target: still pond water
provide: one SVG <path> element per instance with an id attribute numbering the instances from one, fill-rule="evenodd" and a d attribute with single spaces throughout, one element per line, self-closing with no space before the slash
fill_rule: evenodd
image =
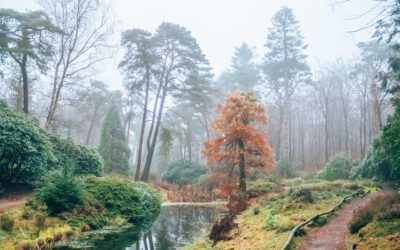
<path id="1" fill-rule="evenodd" d="M 152 225 L 143 225 L 129 226 L 121 228 L 107 228 L 85 233 L 77 240 L 65 242 L 56 248 L 60 250 L 85 249 L 108 250 L 135 250 L 176 249 L 192 242 L 199 237 L 205 237 L 209 232 L 212 225 L 215 220 L 223 211 L 217 207 L 186 206 L 162 206 L 160 215 Z"/>

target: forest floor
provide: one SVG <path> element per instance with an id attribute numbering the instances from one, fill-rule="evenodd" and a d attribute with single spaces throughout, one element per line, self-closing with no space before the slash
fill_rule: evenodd
<path id="1" fill-rule="evenodd" d="M 31 188 L 22 186 L 14 186 L 16 187 L 11 187 L 6 189 L 5 193 L 1 196 L 0 201 L 0 213 L 13 208 L 24 205 L 28 198 L 31 196 L 32 192 Z"/>
<path id="2" fill-rule="evenodd" d="M 347 240 L 350 236 L 349 227 L 353 217 L 353 214 L 358 210 L 363 208 L 367 206 L 373 202 L 374 198 L 381 196 L 387 196 L 395 192 L 392 188 L 386 187 L 380 191 L 370 195 L 366 196 L 361 199 L 356 200 L 346 205 L 338 211 L 337 215 L 325 225 L 306 236 L 301 242 L 297 249 L 302 250 L 306 250 L 321 249 L 328 250 L 345 249 Z"/>
<path id="3" fill-rule="evenodd" d="M 226 241 L 223 240 L 218 242 L 214 245 L 212 241 L 208 239 L 199 239 L 184 249 L 213 249 L 224 250 L 233 249 L 238 250 L 257 249 L 281 249 L 288 237 L 292 229 L 298 224 L 320 212 L 327 211 L 338 203 L 343 197 L 361 190 L 372 192 L 369 196 L 375 196 L 375 193 L 380 193 L 379 189 L 374 182 L 364 180 L 356 181 L 347 181 L 343 180 L 330 182 L 321 180 L 313 180 L 291 179 L 283 182 L 281 187 L 273 189 L 270 193 L 249 202 L 250 206 L 242 213 L 238 215 L 234 221 L 238 226 L 231 230 Z M 310 203 L 299 201 L 291 197 L 290 190 L 295 190 L 299 187 L 304 187 L 311 190 L 314 202 Z M 327 218 L 323 224 L 312 223 L 305 228 L 306 232 L 310 235 L 322 228 L 324 223 L 336 217 L 335 215 Z M 308 239 L 305 237 L 296 237 L 294 246 L 302 243 L 302 241 Z M 357 198 L 350 203 L 352 207 L 356 207 L 359 201 Z M 343 229 L 346 234 L 349 230 L 344 223 Z M 332 237 L 328 233 L 329 243 Z M 322 246 L 317 249 L 325 249 Z M 369 201 L 369 197 L 364 199 Z M 342 212 L 343 207 L 338 213 Z"/>

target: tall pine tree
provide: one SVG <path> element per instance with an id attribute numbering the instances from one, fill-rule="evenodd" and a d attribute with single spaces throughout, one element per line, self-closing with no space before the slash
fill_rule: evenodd
<path id="1" fill-rule="evenodd" d="M 121 113 L 120 115 L 121 107 L 121 99 L 120 94 L 117 92 L 112 94 L 110 103 L 105 117 L 103 122 L 101 134 L 101 138 L 99 150 L 100 154 L 103 156 L 104 162 L 104 173 L 115 173 L 119 174 L 124 175 L 128 174 L 129 164 L 129 159 L 130 153 L 127 142 L 122 122 Z"/>
<path id="2" fill-rule="evenodd" d="M 23 96 L 23 110 L 25 113 L 29 113 L 29 96 L 30 80 L 28 73 L 32 71 L 31 66 L 35 64 L 43 74 L 47 69 L 48 59 L 52 52 L 53 48 L 44 38 L 55 33 L 62 33 L 62 31 L 52 23 L 48 16 L 43 11 L 36 11 L 24 13 L 19 12 L 9 9 L 0 8 L 0 57 L 11 57 L 19 68 L 21 72 Z"/>
<path id="3" fill-rule="evenodd" d="M 291 99 L 297 87 L 310 79 L 310 70 L 306 60 L 307 57 L 304 52 L 307 47 L 304 43 L 300 30 L 299 23 L 296 19 L 291 9 L 284 5 L 275 15 L 272 20 L 272 27 L 270 28 L 265 46 L 268 50 L 265 56 L 262 68 L 267 80 L 267 86 L 276 97 L 278 106 L 280 111 L 280 135 L 278 143 L 278 148 L 277 157 L 283 160 L 285 164 L 291 164 L 290 153 L 290 140 L 289 131 L 290 117 Z M 282 146 L 282 157 L 280 157 L 280 149 Z"/>
<path id="4" fill-rule="evenodd" d="M 250 90 L 254 90 L 254 87 L 258 84 L 260 76 L 257 66 L 254 62 L 254 57 L 255 57 L 253 49 L 247 43 L 243 42 L 240 47 L 236 47 L 234 54 L 231 61 L 231 68 L 227 71 L 222 74 L 220 78 L 220 82 L 225 89 L 225 91 Z"/>

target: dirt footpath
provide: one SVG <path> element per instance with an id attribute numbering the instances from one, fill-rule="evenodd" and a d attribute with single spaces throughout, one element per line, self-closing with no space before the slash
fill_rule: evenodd
<path id="1" fill-rule="evenodd" d="M 0 213 L 1 213 L 9 209 L 24 205 L 26 201 L 30 196 L 32 191 L 28 190 L 11 190 L 13 191 L 7 193 L 1 198 L 0 199 Z"/>
<path id="2" fill-rule="evenodd" d="M 356 200 L 346 205 L 342 208 L 337 211 L 337 216 L 328 223 L 316 231 L 306 236 L 297 249 L 302 250 L 312 250 L 316 249 L 321 250 L 338 250 L 345 249 L 347 239 L 349 235 L 349 226 L 353 217 L 353 213 L 359 209 L 364 207 L 371 203 L 374 198 L 380 196 L 386 196 L 394 192 L 391 188 L 385 187 L 384 189 L 378 192 L 371 195 L 367 195 L 361 199 Z"/>

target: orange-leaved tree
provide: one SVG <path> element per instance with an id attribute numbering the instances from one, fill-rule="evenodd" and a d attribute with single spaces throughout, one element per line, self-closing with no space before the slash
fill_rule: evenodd
<path id="1" fill-rule="evenodd" d="M 239 91 L 228 96 L 226 102 L 217 108 L 217 119 L 211 124 L 215 131 L 215 138 L 209 141 L 205 142 L 205 148 L 204 153 L 208 160 L 208 166 L 222 165 L 225 170 L 227 180 L 224 179 L 225 187 L 234 188 L 232 177 L 236 171 L 239 177 L 239 191 L 246 192 L 246 173 L 251 167 L 266 168 L 272 168 L 275 163 L 272 151 L 268 143 L 266 133 L 262 130 L 267 121 L 264 106 L 256 102 L 254 95 L 250 92 L 243 92 Z"/>

